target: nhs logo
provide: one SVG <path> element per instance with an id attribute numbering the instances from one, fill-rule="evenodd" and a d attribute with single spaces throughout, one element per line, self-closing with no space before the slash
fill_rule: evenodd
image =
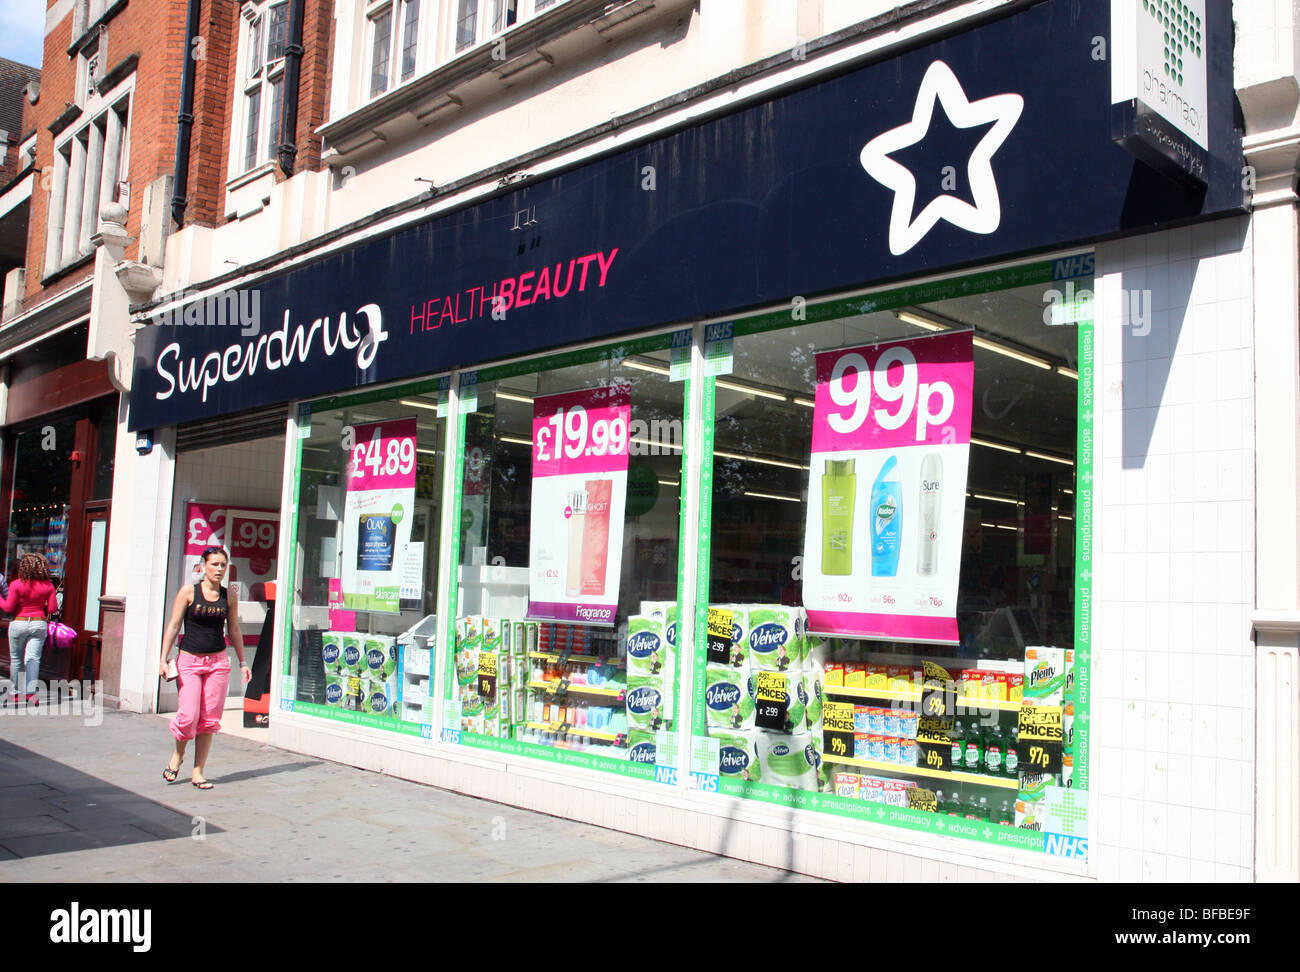
<path id="1" fill-rule="evenodd" d="M 1053 281 L 1065 280 L 1094 275 L 1095 265 L 1095 254 L 1082 254 L 1053 261 Z"/>
<path id="2" fill-rule="evenodd" d="M 1048 833 L 1046 837 L 1046 852 L 1058 856 L 1079 860 L 1086 860 L 1088 856 L 1088 842 L 1086 838 L 1075 837 L 1062 834 Z"/>

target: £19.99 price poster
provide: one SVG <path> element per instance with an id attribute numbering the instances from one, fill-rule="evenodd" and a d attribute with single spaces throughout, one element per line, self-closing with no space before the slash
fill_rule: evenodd
<path id="1" fill-rule="evenodd" d="M 803 595 L 811 632 L 896 641 L 958 642 L 956 610 L 971 429 L 973 372 L 973 333 L 964 331 L 821 352 L 817 356 L 808 509 L 804 551 Z"/>
<path id="2" fill-rule="evenodd" d="M 618 604 L 629 451 L 630 389 L 625 383 L 541 397 L 534 402 L 530 550 L 529 618 L 613 625 Z"/>
<path id="3" fill-rule="evenodd" d="M 347 467 L 343 525 L 341 585 L 346 609 L 399 613 L 404 561 L 410 539 L 415 497 L 417 420 L 413 417 L 355 426 Z"/>

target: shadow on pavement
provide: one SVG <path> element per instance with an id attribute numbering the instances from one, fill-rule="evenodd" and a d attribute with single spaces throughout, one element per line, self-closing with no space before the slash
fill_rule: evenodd
<path id="1" fill-rule="evenodd" d="M 322 761 L 314 760 L 280 764 L 251 770 L 247 770 L 221 775 L 212 775 L 211 779 L 214 784 L 225 784 L 281 773 L 294 771 L 323 765 Z"/>
<path id="2" fill-rule="evenodd" d="M 178 811 L 12 743 L 0 739 L 0 861 L 83 850 L 188 837 L 193 834 L 195 823 L 190 814 Z M 206 833 L 222 832 L 206 822 Z"/>

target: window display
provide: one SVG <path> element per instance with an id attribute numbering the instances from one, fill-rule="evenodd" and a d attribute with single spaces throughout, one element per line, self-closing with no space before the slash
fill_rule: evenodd
<path id="1" fill-rule="evenodd" d="M 438 381 L 305 406 L 300 415 L 300 453 L 294 533 L 296 540 L 290 587 L 297 595 L 290 608 L 291 648 L 286 659 L 287 691 L 294 711 L 374 727 L 431 737 L 433 720 L 432 678 L 436 640 L 437 557 L 445 420 L 438 416 Z"/>
<path id="2" fill-rule="evenodd" d="M 707 790 L 1017 847 L 1087 857 L 1086 744 L 1076 674 L 1087 678 L 1086 623 L 1076 640 L 1076 618 L 1089 593 L 1075 549 L 1075 495 L 1091 487 L 1074 476 L 1080 441 L 1091 441 L 1090 413 L 1080 400 L 1078 369 L 1091 355 L 1091 321 L 1045 322 L 1041 296 L 1052 283 L 1052 264 L 1039 264 L 973 281 L 940 282 L 809 310 L 810 322 L 791 327 L 787 314 L 736 322 L 728 370 L 706 380 L 704 496 L 712 529 L 699 539 L 709 555 L 696 620 L 697 654 L 692 696 L 692 771 Z"/>
<path id="3" fill-rule="evenodd" d="M 482 371 L 462 385 L 461 511 L 457 555 L 455 649 L 444 718 L 444 739 L 544 756 L 633 775 L 671 779 L 679 697 L 677 643 L 680 485 L 684 450 L 683 405 L 687 382 L 669 381 L 669 335 L 612 348 Z"/>

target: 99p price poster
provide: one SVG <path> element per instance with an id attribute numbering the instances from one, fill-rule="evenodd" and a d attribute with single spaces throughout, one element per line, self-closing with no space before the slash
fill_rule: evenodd
<path id="1" fill-rule="evenodd" d="M 343 524 L 341 584 L 345 609 L 398 613 L 405 554 L 408 548 L 415 498 L 416 462 L 416 418 L 409 418 L 354 426 L 347 466 Z"/>
<path id="2" fill-rule="evenodd" d="M 963 331 L 818 353 L 808 511 L 805 535 L 803 593 L 811 632 L 898 641 L 958 642 L 956 609 L 970 440 L 973 374 L 973 333 Z"/>
<path id="3" fill-rule="evenodd" d="M 618 605 L 629 449 L 630 395 L 627 384 L 615 385 L 537 398 L 534 403 L 530 553 L 529 612 L 530 618 L 613 625 Z"/>

